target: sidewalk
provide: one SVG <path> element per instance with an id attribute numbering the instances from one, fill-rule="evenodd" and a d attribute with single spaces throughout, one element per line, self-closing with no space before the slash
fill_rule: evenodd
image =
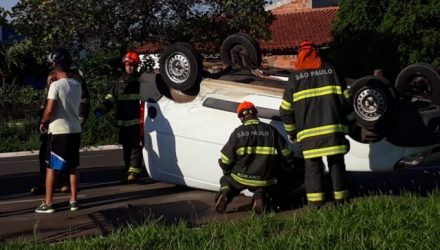
<path id="1" fill-rule="evenodd" d="M 28 151 L 10 152 L 0 153 L 0 158 L 17 157 L 23 156 L 27 156 L 38 155 L 39 151 L 37 150 L 30 150 L 32 151 Z M 84 147 L 80 149 L 80 152 L 99 151 L 103 150 L 107 150 L 122 149 L 122 146 L 120 145 L 104 145 L 102 146 L 98 146 Z"/>

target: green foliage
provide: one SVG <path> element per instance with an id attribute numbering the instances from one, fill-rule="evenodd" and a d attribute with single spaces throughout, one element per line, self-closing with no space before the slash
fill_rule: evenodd
<path id="1" fill-rule="evenodd" d="M 120 230 L 109 236 L 91 237 L 54 243 L 43 243 L 36 241 L 9 243 L 5 244 L 6 249 L 23 249 L 27 247 L 35 249 L 223 249 L 353 249 L 438 249 L 438 236 L 440 232 L 440 219 L 438 215 L 440 211 L 440 193 L 437 192 L 427 197 L 419 197 L 412 195 L 397 197 L 382 196 L 361 198 L 348 205 L 336 207 L 330 205 L 320 209 L 310 209 L 306 208 L 281 214 L 269 214 L 262 216 L 251 215 L 240 219 L 234 219 L 221 223 L 212 222 L 199 228 L 190 228 L 183 222 L 170 226 L 165 226 L 157 221 L 147 222 L 143 225 L 138 226 L 130 225 L 124 230 Z"/>
<path id="2" fill-rule="evenodd" d="M 216 1 L 219 5 L 219 6 L 223 11 L 224 15 L 228 21 L 229 28 L 237 32 L 240 31 L 244 31 L 250 34 L 256 38 L 263 38 L 270 39 L 270 33 L 268 32 L 270 24 L 274 21 L 275 17 L 271 12 L 266 12 L 263 7 L 266 1 L 258 0 L 243 0 L 239 1 L 231 0 L 227 0 L 225 1 Z"/>
<path id="3" fill-rule="evenodd" d="M 399 71 L 410 64 L 421 62 L 428 63 L 440 67 L 440 21 L 440 2 L 436 0 L 412 0 L 408 1 L 390 0 L 360 0 L 356 1 L 342 0 L 340 6 L 336 20 L 333 26 L 334 40 L 332 55 L 339 72 L 357 77 L 367 74 L 372 74 L 374 69 L 383 68 L 392 77 L 396 76 Z"/>
<path id="4" fill-rule="evenodd" d="M 26 119 L 20 120 L 8 121 L 3 119 L 0 122 L 0 152 L 12 152 L 28 150 L 33 150 L 38 149 L 40 144 L 39 139 L 38 128 L 38 121 L 36 117 L 29 117 Z"/>
<path id="5" fill-rule="evenodd" d="M 101 103 L 113 83 L 121 73 L 121 57 L 128 49 L 132 49 L 141 43 L 151 41 L 166 43 L 182 40 L 197 43 L 213 43 L 220 45 L 227 35 L 239 31 L 251 33 L 257 38 L 268 37 L 268 27 L 273 19 L 273 15 L 264 11 L 265 0 L 228 1 L 218 0 L 159 0 L 136 0 L 116 1 L 70 0 L 58 1 L 36 0 L 21 0 L 11 12 L 12 21 L 11 25 L 24 38 L 10 45 L 0 45 L 0 68 L 3 73 L 15 74 L 24 69 L 26 73 L 45 74 L 48 68 L 44 66 L 48 53 L 58 46 L 69 47 L 80 66 L 88 85 L 91 98 L 91 110 Z M 110 113 L 98 121 L 91 115 L 85 126 L 82 137 L 83 145 L 96 145 L 116 142 L 116 130 L 113 124 L 112 114 Z M 5 110 L 11 110 L 15 107 L 30 105 L 38 106 L 38 99 L 44 94 L 27 89 L 11 89 L 7 86 L 0 94 L 0 100 Z M 8 134 L 4 132 L 1 142 L 3 151 L 17 150 L 15 146 L 10 148 L 2 144 L 6 141 L 16 141 L 16 145 L 25 144 L 19 137 L 7 138 Z M 142 70 L 150 70 L 148 62 Z M 0 10 L 0 17 L 9 14 Z M 0 130 L 9 130 L 2 124 Z M 21 149 L 26 150 L 28 146 Z"/>
<path id="6" fill-rule="evenodd" d="M 29 87 L 25 87 L 14 85 L 7 85 L 3 88 L 0 88 L 0 109 L 2 118 L 0 124 L 0 152 L 6 152 L 30 150 L 35 150 L 39 148 L 39 142 L 37 114 L 39 106 L 45 99 L 45 95 L 43 90 L 35 90 Z M 115 65 L 120 64 L 120 59 L 115 57 L 114 53 L 102 53 L 83 61 L 83 69 L 89 90 L 91 102 L 91 110 L 101 104 L 105 96 L 108 92 L 112 83 L 116 80 L 119 73 Z M 111 112 L 98 120 L 91 113 L 84 126 L 82 136 L 82 146 L 91 146 L 113 144 L 117 143 L 117 130 L 114 124 L 115 123 Z M 20 111 L 20 116 L 25 115 L 26 119 L 17 121 L 15 118 Z M 24 108 L 28 111 L 23 113 Z"/>
<path id="7" fill-rule="evenodd" d="M 4 25 L 7 24 L 7 20 L 6 18 L 8 14 L 8 13 L 4 8 L 0 6 L 0 25 Z"/>
<path id="8" fill-rule="evenodd" d="M 108 145 L 117 143 L 117 139 L 118 131 L 114 124 L 114 120 L 110 115 L 105 116 L 98 120 L 92 114 L 86 122 L 81 135 L 81 146 L 84 147 L 91 146 Z"/>
<path id="9" fill-rule="evenodd" d="M 30 54 L 40 62 L 44 60 L 49 52 L 59 46 L 69 47 L 75 54 L 86 52 L 88 55 L 103 51 L 116 51 L 119 57 L 129 49 L 135 48 L 141 43 L 151 41 L 163 43 L 178 41 L 206 42 L 221 43 L 226 36 L 237 31 L 245 31 L 251 33 L 257 38 L 269 36 L 268 27 L 273 19 L 273 14 L 264 11 L 265 0 L 228 1 L 218 0 L 129 0 L 121 1 L 111 0 L 107 1 L 77 0 L 51 1 L 41 0 L 22 0 L 13 9 L 11 14 L 13 27 L 26 38 L 10 48 L 16 59 Z"/>
<path id="10" fill-rule="evenodd" d="M 18 103 L 24 105 L 38 105 L 42 98 L 41 97 L 44 91 L 40 90 L 35 90 L 31 87 L 28 86 L 26 87 L 14 85 L 7 85 L 0 88 L 0 106 L 9 104 Z"/>
<path id="11" fill-rule="evenodd" d="M 7 118 L 14 117 L 18 118 L 22 118 L 30 116 L 31 118 L 36 116 L 37 109 L 43 98 L 43 90 L 35 90 L 30 87 L 25 87 L 14 85 L 7 85 L 0 88 L 0 116 L 4 122 Z"/>

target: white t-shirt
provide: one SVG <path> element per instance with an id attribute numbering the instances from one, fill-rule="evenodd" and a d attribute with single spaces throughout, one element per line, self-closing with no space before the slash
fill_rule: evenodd
<path id="1" fill-rule="evenodd" d="M 79 116 L 79 109 L 81 98 L 82 93 L 81 84 L 73 78 L 62 78 L 50 84 L 48 95 L 47 99 L 56 100 L 55 109 L 51 117 L 48 129 L 48 133 L 56 134 L 79 133 L 81 132 L 81 126 Z"/>

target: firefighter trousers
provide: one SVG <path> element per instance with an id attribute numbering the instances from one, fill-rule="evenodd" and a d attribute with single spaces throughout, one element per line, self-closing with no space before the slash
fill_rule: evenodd
<path id="1" fill-rule="evenodd" d="M 139 131 L 139 126 L 131 126 L 129 127 L 125 127 L 120 129 L 119 136 L 119 142 L 122 146 L 123 150 L 123 158 L 125 167 L 128 173 L 135 173 L 140 174 L 142 166 L 142 148 L 140 144 Z"/>
<path id="2" fill-rule="evenodd" d="M 233 179 L 231 175 L 225 175 L 221 177 L 220 181 L 220 185 L 221 187 L 219 193 L 223 192 L 227 192 L 228 203 L 229 202 L 231 201 L 233 197 L 239 195 L 242 190 L 247 189 L 252 192 L 253 192 L 253 199 L 262 199 L 266 202 L 268 201 L 270 193 L 273 187 L 269 186 L 257 187 L 250 187 L 242 184 Z"/>
<path id="3" fill-rule="evenodd" d="M 324 178 L 324 164 L 321 156 L 316 158 L 306 159 L 305 162 L 305 187 L 307 195 L 307 199 L 309 203 L 322 203 L 325 201 Z M 347 199 L 348 194 L 347 190 L 346 177 L 346 172 L 344 158 L 344 154 L 333 155 L 327 156 L 327 161 L 331 178 L 332 185 L 333 189 L 333 193 L 335 201 L 343 201 Z"/>

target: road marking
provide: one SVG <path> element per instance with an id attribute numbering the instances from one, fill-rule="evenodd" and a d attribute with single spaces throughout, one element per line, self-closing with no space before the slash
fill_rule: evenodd
<path id="1" fill-rule="evenodd" d="M 0 162 L 0 164 L 6 164 L 17 163 L 32 162 L 36 162 L 40 160 L 36 160 L 34 159 L 32 160 L 22 160 L 12 161 L 4 162 Z M 84 156 L 80 156 L 80 158 L 92 158 L 104 156 L 101 153 L 100 155 L 96 155 Z"/>
<path id="2" fill-rule="evenodd" d="M 36 198 L 34 199 L 21 200 L 15 201 L 10 201 L 0 202 L 0 205 L 13 204 L 20 203 L 24 203 L 37 201 L 41 201 L 43 199 L 41 198 Z M 67 199 L 71 197 L 69 196 L 62 196 L 60 197 L 55 197 L 53 198 L 54 200 Z M 84 194 L 80 194 L 82 195 L 76 195 L 79 197 L 83 197 L 88 196 Z"/>

